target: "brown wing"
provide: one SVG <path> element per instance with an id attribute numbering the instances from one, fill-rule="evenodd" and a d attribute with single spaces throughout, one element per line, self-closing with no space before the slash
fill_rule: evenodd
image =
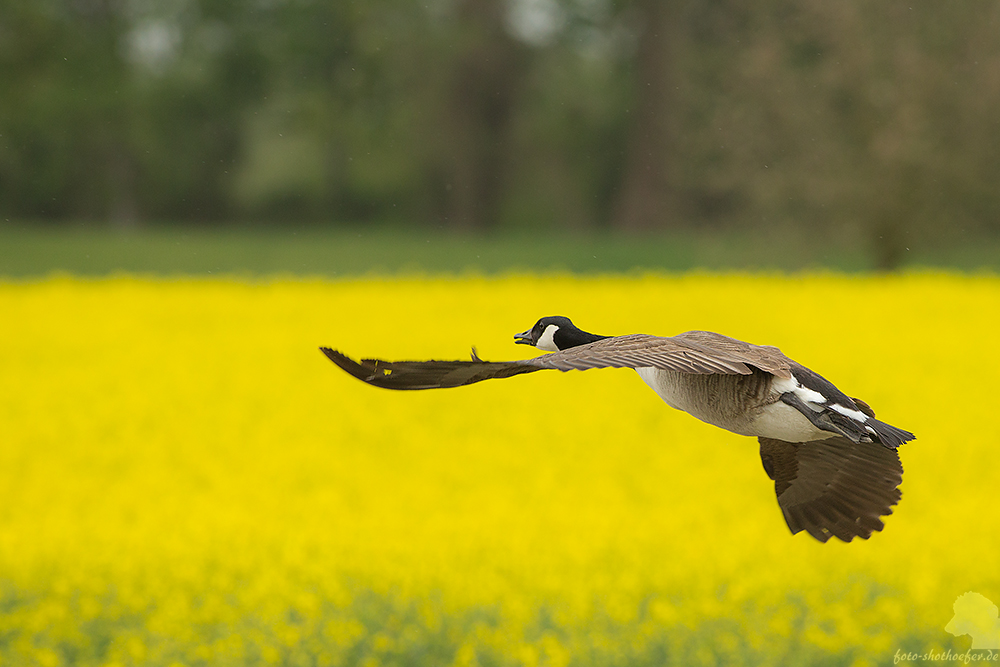
<path id="1" fill-rule="evenodd" d="M 793 534 L 804 530 L 821 542 L 826 542 L 832 535 L 847 543 L 855 537 L 866 539 L 875 531 L 881 531 L 884 525 L 880 517 L 891 514 L 892 508 L 901 499 L 902 466 L 897 453 L 876 443 L 855 444 L 846 438 L 838 437 L 802 443 L 793 443 L 759 437 L 762 464 L 769 477 L 774 481 L 777 498 L 787 524 Z"/>
<path id="2" fill-rule="evenodd" d="M 410 390 L 457 387 L 495 378 L 503 378 L 537 371 L 541 368 L 517 362 L 484 362 L 473 353 L 473 361 L 410 361 L 390 362 L 372 359 L 364 359 L 358 362 L 337 351 L 322 346 L 321 351 L 340 368 L 355 377 L 369 384 L 384 388 L 400 390 Z"/>
<path id="3" fill-rule="evenodd" d="M 692 374 L 751 374 L 754 367 L 784 378 L 790 378 L 790 361 L 775 347 L 754 345 L 709 332 L 693 331 L 670 337 L 660 337 L 642 334 L 613 337 L 526 360 L 520 363 L 565 371 L 615 367 L 637 368 L 652 367 Z"/>
<path id="4" fill-rule="evenodd" d="M 653 367 L 693 374 L 751 375 L 754 367 L 782 378 L 789 378 L 791 362 L 776 347 L 758 346 L 710 332 L 692 331 L 672 337 L 661 337 L 639 334 L 608 338 L 566 350 L 519 361 L 503 362 L 484 362 L 474 354 L 472 361 L 404 361 L 392 362 L 374 359 L 366 359 L 356 362 L 339 352 L 328 348 L 320 348 L 327 357 L 345 371 L 368 384 L 391 389 L 424 389 L 462 386 L 489 379 L 509 377 L 544 369 L 555 369 L 563 371 L 602 368 L 634 368 Z"/>

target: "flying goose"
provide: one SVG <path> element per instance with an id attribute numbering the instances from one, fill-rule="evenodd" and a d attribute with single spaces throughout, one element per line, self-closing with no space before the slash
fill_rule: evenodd
<path id="1" fill-rule="evenodd" d="M 632 368 L 669 405 L 703 421 L 741 435 L 758 437 L 763 468 L 774 484 L 779 506 L 793 535 L 804 530 L 823 543 L 833 536 L 848 543 L 855 537 L 866 539 L 883 528 L 882 516 L 889 515 L 901 496 L 902 466 L 895 448 L 916 436 L 879 420 L 866 402 L 848 397 L 822 376 L 788 358 L 776 347 L 755 345 L 707 331 L 689 331 L 668 338 L 643 334 L 603 336 L 581 331 L 566 317 L 543 317 L 530 330 L 514 335 L 515 342 L 552 353 L 520 361 L 486 362 L 473 351 L 470 361 L 387 361 L 367 358 L 357 363 L 338 351 L 321 346 L 321 351 L 344 371 L 373 386 L 401 390 L 455 387 L 549 369 L 564 371 L 600 368 Z"/>

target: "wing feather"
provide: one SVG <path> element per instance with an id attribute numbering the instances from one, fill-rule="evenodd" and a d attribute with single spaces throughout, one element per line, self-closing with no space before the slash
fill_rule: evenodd
<path id="1" fill-rule="evenodd" d="M 693 331 L 671 337 L 662 337 L 640 334 L 613 337 L 527 360 L 522 362 L 540 367 L 566 371 L 616 367 L 635 368 L 651 367 L 693 374 L 752 374 L 751 366 L 784 378 L 790 377 L 791 362 L 775 347 L 754 345 L 709 332 Z"/>
<path id="2" fill-rule="evenodd" d="M 485 362 L 475 357 L 470 361 L 411 361 L 391 362 L 374 359 L 364 359 L 358 362 L 335 350 L 323 347 L 321 351 L 335 364 L 354 377 L 374 386 L 399 390 L 412 390 L 456 387 L 496 378 L 504 378 L 537 371 L 541 368 L 516 362 Z"/>
<path id="3" fill-rule="evenodd" d="M 804 530 L 823 543 L 833 536 L 846 542 L 858 537 L 866 539 L 884 527 L 881 517 L 892 513 L 892 508 L 901 499 L 902 466 L 897 453 L 876 443 L 855 444 L 845 437 L 837 437 L 802 443 L 792 443 L 766 438 L 759 438 L 761 458 L 766 472 L 774 481 L 778 502 L 789 528 L 793 534 Z"/>
<path id="4" fill-rule="evenodd" d="M 377 359 L 364 359 L 358 362 L 331 348 L 320 348 L 327 357 L 346 372 L 368 384 L 389 389 L 408 390 L 455 387 L 547 369 L 566 371 L 602 368 L 636 368 L 653 367 L 691 374 L 751 375 L 753 367 L 785 378 L 790 377 L 791 362 L 776 347 L 758 346 L 709 332 L 693 331 L 671 337 L 660 337 L 642 334 L 613 337 L 561 351 L 519 361 L 487 362 L 480 359 L 474 353 L 471 361 L 388 361 Z"/>

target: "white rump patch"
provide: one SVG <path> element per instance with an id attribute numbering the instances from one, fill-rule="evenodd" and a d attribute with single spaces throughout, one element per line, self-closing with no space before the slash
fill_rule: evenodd
<path id="1" fill-rule="evenodd" d="M 852 419 L 861 423 L 865 423 L 867 419 L 866 415 L 858 410 L 854 410 L 838 404 L 833 403 L 829 407 L 835 411 Z"/>
<path id="2" fill-rule="evenodd" d="M 817 412 L 821 412 L 824 409 L 822 405 L 828 399 L 820 393 L 803 386 L 793 375 L 791 379 L 775 379 L 772 383 L 772 387 L 780 393 L 792 393 L 805 402 L 809 407 Z"/>
<path id="3" fill-rule="evenodd" d="M 800 386 L 794 377 L 787 379 L 775 377 L 772 381 L 772 388 L 780 394 L 791 392 L 795 392 L 796 388 Z"/>
<path id="4" fill-rule="evenodd" d="M 554 342 L 554 333 L 560 328 L 554 324 L 549 324 L 539 338 L 535 346 L 537 349 L 550 352 L 554 352 L 559 351 Z"/>
<path id="5" fill-rule="evenodd" d="M 775 379 L 772 383 L 772 388 L 781 393 L 792 393 L 804 401 L 813 410 L 820 412 L 827 407 L 864 425 L 869 417 L 860 411 L 835 403 L 831 403 L 827 406 L 822 405 L 829 400 L 820 393 L 803 386 L 794 376 L 790 379 Z"/>
<path id="6" fill-rule="evenodd" d="M 826 402 L 827 398 L 819 392 L 806 388 L 799 384 L 795 391 L 796 394 L 806 402 L 817 404 L 821 404 Z"/>

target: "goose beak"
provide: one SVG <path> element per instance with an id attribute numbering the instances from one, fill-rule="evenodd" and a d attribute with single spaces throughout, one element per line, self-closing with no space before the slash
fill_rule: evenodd
<path id="1" fill-rule="evenodd" d="M 519 344 L 534 345 L 531 335 L 531 330 L 530 330 L 514 335 L 515 344 Z"/>

